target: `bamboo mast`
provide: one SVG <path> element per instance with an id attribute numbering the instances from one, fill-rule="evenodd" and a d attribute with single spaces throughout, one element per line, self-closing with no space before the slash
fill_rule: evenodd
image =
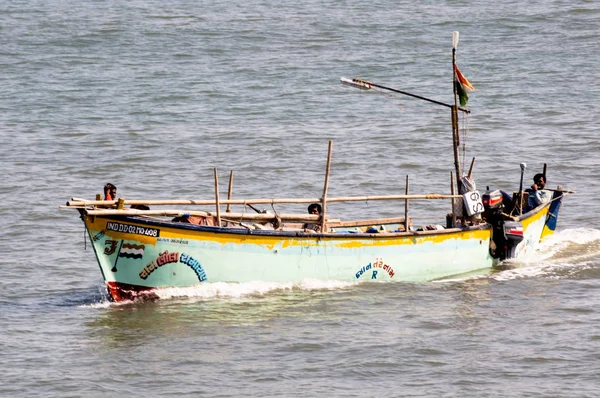
<path id="1" fill-rule="evenodd" d="M 461 194 L 462 192 L 462 184 L 461 180 L 462 174 L 460 166 L 460 155 L 459 151 L 460 141 L 460 136 L 458 118 L 458 100 L 457 83 L 458 85 L 456 70 L 456 52 L 459 40 L 459 32 L 454 30 L 452 37 L 452 63 L 454 104 L 451 110 L 452 127 L 453 137 L 453 148 L 456 178 L 456 193 Z M 464 227 L 464 211 L 461 206 L 460 210 L 462 223 Z M 453 227 L 456 227 L 455 218 L 456 218 L 455 211 L 456 210 L 453 206 Z M 458 203 L 462 203 L 459 199 Z"/>
<path id="2" fill-rule="evenodd" d="M 456 66 L 456 52 L 459 40 L 459 31 L 454 31 L 452 38 L 452 65 L 453 83 L 454 105 L 451 109 L 452 130 L 453 138 L 453 148 L 456 178 L 457 191 L 460 193 L 460 179 L 462 175 L 460 168 L 460 157 L 459 150 L 460 140 L 458 120 L 458 97 L 457 86 L 458 82 L 455 70 Z"/>
<path id="3" fill-rule="evenodd" d="M 217 226 L 221 226 L 220 206 L 219 193 L 219 188 L 218 175 L 217 168 L 214 168 L 214 172 L 215 192 L 215 200 L 216 208 L 217 222 Z"/>
<path id="4" fill-rule="evenodd" d="M 321 232 L 326 232 L 326 210 L 327 202 L 326 198 L 327 194 L 329 181 L 332 151 L 332 141 L 330 139 L 328 149 L 328 154 L 325 179 L 323 192 L 321 200 L 322 204 Z"/>

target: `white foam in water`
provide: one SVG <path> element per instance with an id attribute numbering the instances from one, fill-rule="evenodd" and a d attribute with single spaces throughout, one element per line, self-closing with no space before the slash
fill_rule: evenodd
<path id="1" fill-rule="evenodd" d="M 514 265 L 514 268 L 504 270 L 491 276 L 494 280 L 506 280 L 539 276 L 550 277 L 559 277 L 556 271 L 572 268 L 584 269 L 590 267 L 589 259 L 596 256 L 600 256 L 600 230 L 588 228 L 578 228 L 561 231 L 547 237 L 539 246 L 535 252 L 517 260 L 512 260 L 506 265 Z M 577 246 L 585 245 L 591 250 L 583 251 Z"/>
<path id="2" fill-rule="evenodd" d="M 355 282 L 321 281 L 317 280 L 305 280 L 298 283 L 283 283 L 256 281 L 244 283 L 227 283 L 223 282 L 205 283 L 190 287 L 174 288 L 162 288 L 155 291 L 160 299 L 166 299 L 178 297 L 201 298 L 205 299 L 224 298 L 238 298 L 256 295 L 263 295 L 274 291 L 300 289 L 308 291 L 326 289 L 331 290 L 347 288 L 356 284 Z"/>
<path id="3" fill-rule="evenodd" d="M 153 291 L 161 300 L 177 298 L 184 298 L 205 299 L 207 300 L 225 298 L 241 298 L 267 294 L 271 292 L 298 289 L 309 291 L 314 290 L 331 290 L 344 289 L 355 285 L 359 282 L 321 281 L 323 280 L 306 280 L 296 283 L 282 283 L 258 281 L 243 283 L 228 283 L 222 282 L 208 283 L 204 283 L 189 287 L 180 287 L 160 288 Z M 103 308 L 131 304 L 130 301 L 115 303 L 104 299 L 102 302 L 84 305 L 80 307 Z"/>
<path id="4" fill-rule="evenodd" d="M 600 230 L 589 228 L 578 228 L 576 229 L 570 229 L 558 232 L 546 238 L 540 245 L 540 251 L 545 250 L 555 252 L 573 243 L 582 245 L 591 243 L 595 241 L 600 241 Z"/>

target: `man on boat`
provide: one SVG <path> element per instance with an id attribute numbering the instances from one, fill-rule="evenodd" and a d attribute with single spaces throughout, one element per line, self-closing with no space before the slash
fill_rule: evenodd
<path id="1" fill-rule="evenodd" d="M 116 196 L 117 188 L 114 184 L 110 183 L 107 183 L 104 187 L 104 200 L 116 200 Z"/>
<path id="2" fill-rule="evenodd" d="M 320 204 L 316 203 L 313 203 L 308 206 L 308 213 L 312 215 L 319 215 L 319 217 L 322 213 L 322 208 Z M 303 229 L 313 231 L 320 232 L 322 226 L 318 223 L 306 223 L 303 225 Z"/>
<path id="3" fill-rule="evenodd" d="M 538 173 L 533 177 L 534 183 L 530 188 L 526 189 L 526 191 L 528 194 L 528 211 L 544 203 L 547 203 L 551 198 L 550 192 L 544 189 L 546 184 L 546 180 L 544 174 Z"/>

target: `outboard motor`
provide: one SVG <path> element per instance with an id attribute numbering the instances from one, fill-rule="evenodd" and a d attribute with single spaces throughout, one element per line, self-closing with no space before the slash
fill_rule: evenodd
<path id="1" fill-rule="evenodd" d="M 501 213 L 503 209 L 503 198 L 502 194 L 500 190 L 490 191 L 488 186 L 486 191 L 481 198 L 484 209 L 482 216 L 483 220 L 493 225 L 499 220 L 502 220 L 502 216 Z"/>
<path id="2" fill-rule="evenodd" d="M 500 256 L 504 259 L 517 257 L 515 251 L 518 244 L 524 239 L 523 232 L 523 227 L 521 222 L 517 221 L 504 221 L 504 237 L 505 241 L 504 252 L 504 256 Z"/>
<path id="3" fill-rule="evenodd" d="M 523 239 L 523 228 L 521 223 L 517 221 L 511 221 L 505 220 L 503 195 L 500 190 L 489 191 L 489 186 L 487 190 L 482 196 L 482 201 L 484 209 L 483 219 L 493 227 L 492 236 L 493 244 L 490 248 L 490 252 L 493 257 L 502 260 L 509 258 L 514 258 L 516 254 L 515 251 L 517 246 Z"/>
<path id="4" fill-rule="evenodd" d="M 488 189 L 482 196 L 482 201 L 484 208 L 486 212 L 493 212 L 501 210 L 503 206 L 503 198 L 502 194 L 500 190 L 490 191 L 488 187 Z"/>

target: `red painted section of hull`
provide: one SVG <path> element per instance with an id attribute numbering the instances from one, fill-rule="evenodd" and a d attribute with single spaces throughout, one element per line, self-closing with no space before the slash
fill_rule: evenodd
<path id="1" fill-rule="evenodd" d="M 117 282 L 107 282 L 107 288 L 111 298 L 114 302 L 133 301 L 135 300 L 152 301 L 159 299 L 155 292 L 154 293 L 155 288 L 148 287 L 128 284 Z"/>

